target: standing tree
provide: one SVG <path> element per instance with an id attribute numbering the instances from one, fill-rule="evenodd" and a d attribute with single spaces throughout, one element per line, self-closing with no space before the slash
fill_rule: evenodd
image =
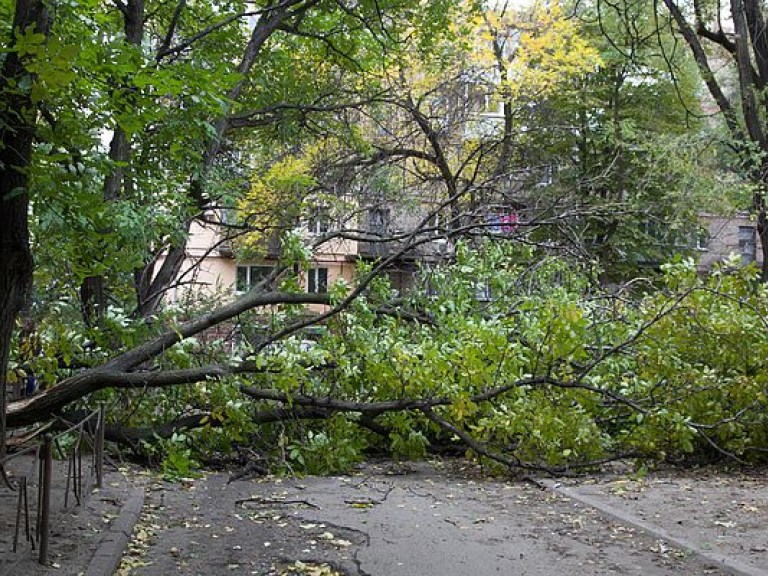
<path id="1" fill-rule="evenodd" d="M 766 137 L 766 116 L 768 112 L 768 94 L 765 89 L 768 82 L 768 42 L 765 3 L 760 0 L 732 0 L 728 3 L 712 0 L 695 0 L 684 2 L 673 0 L 655 0 L 654 4 L 660 13 L 660 4 L 664 5 L 671 16 L 676 32 L 683 38 L 695 60 L 702 79 L 721 114 L 730 138 L 730 144 L 738 159 L 738 165 L 731 168 L 753 184 L 751 207 L 756 217 L 763 257 L 762 280 L 768 282 L 768 208 L 766 204 L 766 185 L 768 181 L 768 141 Z"/>
<path id="2" fill-rule="evenodd" d="M 360 72 L 380 65 L 415 30 L 424 30 L 424 37 L 437 34 L 451 11 L 451 1 L 429 3 L 372 0 L 350 4 L 342 0 L 268 0 L 261 2 L 196 3 L 137 0 L 91 1 L 62 5 L 48 15 L 41 0 L 3 0 L 0 4 L 3 43 L 0 122 L 0 252 L 0 382 L 2 386 L 2 441 L 7 413 L 17 423 L 45 418 L 52 410 L 93 390 L 86 382 L 105 382 L 97 373 L 132 370 L 183 338 L 251 307 L 283 301 L 296 302 L 317 300 L 317 295 L 257 295 L 192 323 L 189 330 L 172 330 L 148 346 L 123 344 L 113 322 L 103 322 L 110 304 L 133 310 L 132 318 L 146 318 L 148 327 L 185 257 L 190 223 L 223 203 L 240 182 L 226 173 L 225 155 L 244 139 L 273 138 L 269 122 L 254 124 L 233 119 L 314 103 L 338 103 L 348 97 L 345 89 Z M 46 295 L 66 308 L 65 324 L 78 325 L 72 311 L 81 310 L 84 337 L 94 341 L 101 354 L 90 361 L 92 377 L 74 376 L 80 384 L 53 386 L 44 394 L 6 409 L 6 376 L 16 319 L 28 302 L 34 270 L 30 243 L 38 254 L 39 299 L 44 309 Z M 63 366 L 71 365 L 70 351 L 52 356 Z M 162 332 L 161 326 L 153 326 L 145 337 Z M 293 126 L 301 126 L 302 118 L 293 117 Z"/>
<path id="3" fill-rule="evenodd" d="M 3 60 L 0 78 L 0 199 L 0 392 L 0 458 L 5 454 L 7 383 L 6 368 L 8 364 L 11 341 L 17 316 L 25 305 L 32 285 L 33 263 L 28 232 L 30 172 L 37 120 L 31 87 L 36 81 L 33 65 L 37 49 L 45 41 L 50 25 L 44 2 L 36 0 L 20 0 L 13 13 L 12 22 L 7 52 Z"/>
<path id="4" fill-rule="evenodd" d="M 603 277 L 614 281 L 643 274 L 676 254 L 692 248 L 698 226 L 698 212 L 704 205 L 702 199 L 715 182 L 706 169 L 706 141 L 700 137 L 700 110 L 697 75 L 693 59 L 676 45 L 679 41 L 663 24 L 650 3 L 632 0 L 574 2 L 574 16 L 580 21 L 582 33 L 600 56 L 592 70 L 576 78 L 564 88 L 528 110 L 527 122 L 541 128 L 527 133 L 521 147 L 534 165 L 549 166 L 550 174 L 541 182 L 540 195 L 557 197 L 574 211 L 571 223 L 561 231 L 585 258 L 597 260 L 604 271 Z"/>

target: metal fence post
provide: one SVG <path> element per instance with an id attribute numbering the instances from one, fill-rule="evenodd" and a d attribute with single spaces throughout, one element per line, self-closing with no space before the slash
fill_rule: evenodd
<path id="1" fill-rule="evenodd" d="M 97 486 L 98 488 L 102 488 L 103 484 L 103 467 L 104 451 L 105 429 L 105 408 L 103 402 L 100 406 L 96 434 L 94 452 L 95 450 L 95 462 Z"/>
<path id="2" fill-rule="evenodd" d="M 22 476 L 19 480 L 16 517 L 12 550 L 15 554 L 17 552 L 20 528 L 21 526 L 21 520 L 24 508 L 24 501 L 26 493 L 26 476 Z M 27 521 L 27 536 L 29 536 L 28 527 L 28 518 Z"/>
<path id="3" fill-rule="evenodd" d="M 48 561 L 48 551 L 50 528 L 50 517 L 52 469 L 52 439 L 50 434 L 45 434 L 43 441 L 43 448 L 41 456 L 42 460 L 41 464 L 42 468 L 42 484 L 40 508 L 40 530 L 39 539 L 40 543 L 39 560 L 40 564 L 47 565 Z"/>

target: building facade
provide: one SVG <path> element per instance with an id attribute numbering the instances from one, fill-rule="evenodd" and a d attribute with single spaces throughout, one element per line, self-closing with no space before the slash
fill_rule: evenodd
<path id="1" fill-rule="evenodd" d="M 721 216 L 705 213 L 699 215 L 708 235 L 698 241 L 697 250 L 699 255 L 697 264 L 700 272 L 707 273 L 711 271 L 715 264 L 722 262 L 734 255 L 740 256 L 742 266 L 754 262 L 761 267 L 763 263 L 763 255 L 757 230 L 756 223 L 749 213 L 741 212 L 730 216 Z"/>
<path id="2" fill-rule="evenodd" d="M 453 249 L 452 244 L 441 235 L 438 219 L 428 220 L 429 206 L 405 207 L 390 203 L 376 205 L 362 211 L 363 229 L 372 240 L 368 242 L 344 239 L 333 239 L 319 245 L 308 267 L 299 271 L 299 283 L 308 293 L 325 293 L 339 278 L 353 285 L 356 265 L 360 259 L 371 261 L 394 257 L 386 269 L 394 289 L 404 293 L 415 288 L 418 270 L 423 265 L 450 259 Z M 194 223 L 191 231 L 187 258 L 180 273 L 179 281 L 167 298 L 170 303 L 192 298 L 198 300 L 215 296 L 225 300 L 246 292 L 268 276 L 276 265 L 279 246 L 275 238 L 262 259 L 238 259 L 229 241 L 221 235 L 219 224 L 211 223 Z M 754 262 L 761 266 L 763 258 L 755 223 L 748 213 L 742 212 L 728 217 L 704 213 L 699 216 L 706 233 L 696 239 L 697 268 L 705 275 L 717 264 L 739 255 L 742 266 Z M 419 243 L 403 252 L 404 237 L 427 218 L 426 230 Z M 314 226 L 310 223 L 301 230 L 307 240 L 329 232 L 328 226 Z M 318 313 L 327 309 L 322 305 L 310 305 L 308 311 Z M 510 226 L 514 224 L 503 223 L 499 226 Z"/>
<path id="3" fill-rule="evenodd" d="M 233 298 L 247 291 L 270 275 L 278 261 L 279 241 L 276 236 L 269 241 L 263 257 L 244 259 L 237 258 L 232 242 L 222 232 L 222 226 L 217 222 L 212 220 L 208 222 L 195 222 L 191 227 L 186 259 L 180 271 L 178 282 L 166 299 L 171 303 L 187 299 L 201 299 L 215 297 L 225 300 Z M 314 252 L 314 257 L 308 267 L 299 271 L 299 283 L 308 293 L 325 293 L 331 285 L 339 279 L 352 283 L 354 279 L 355 264 L 358 257 L 358 241 L 344 239 L 332 239 L 320 245 Z M 306 226 L 301 230 L 307 240 L 328 232 L 328 228 L 319 226 L 313 229 Z M 321 305 L 309 305 L 310 312 L 322 312 L 325 307 Z"/>

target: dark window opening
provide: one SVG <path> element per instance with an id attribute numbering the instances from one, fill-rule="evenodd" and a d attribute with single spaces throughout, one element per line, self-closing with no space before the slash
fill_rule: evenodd
<path id="1" fill-rule="evenodd" d="M 248 291 L 268 277 L 273 271 L 273 267 L 265 265 L 241 265 L 237 267 L 236 289 L 239 293 Z"/>
<path id="2" fill-rule="evenodd" d="M 307 271 L 307 293 L 327 293 L 328 283 L 328 268 L 314 268 Z"/>

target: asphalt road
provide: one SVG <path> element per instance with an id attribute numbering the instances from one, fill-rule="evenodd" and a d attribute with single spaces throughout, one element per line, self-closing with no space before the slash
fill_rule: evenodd
<path id="1" fill-rule="evenodd" d="M 134 553 L 136 565 L 126 564 L 124 574 L 163 576 L 170 574 L 354 574 L 373 576 L 441 576 L 635 574 L 649 575 L 724 574 L 729 572 L 654 536 L 609 518 L 571 498 L 526 482 L 502 482 L 468 477 L 440 466 L 420 465 L 394 468 L 388 466 L 368 467 L 358 476 L 257 481 L 237 481 L 227 485 L 225 475 L 214 475 L 190 483 L 185 490 L 157 484 L 148 493 L 148 515 L 140 523 L 150 534 Z"/>

